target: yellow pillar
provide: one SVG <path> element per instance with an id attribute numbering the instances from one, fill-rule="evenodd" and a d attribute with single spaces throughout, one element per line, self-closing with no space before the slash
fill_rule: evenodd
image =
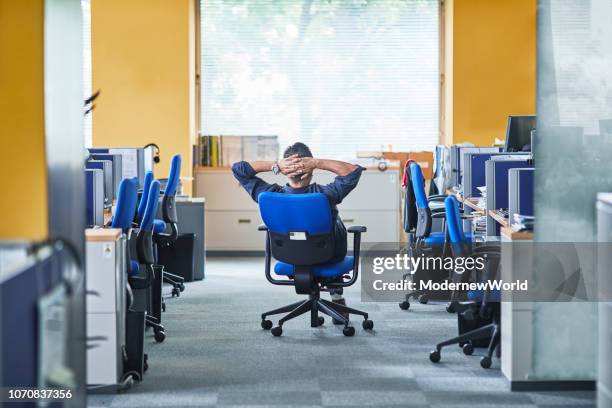
<path id="1" fill-rule="evenodd" d="M 44 66 L 43 62 L 44 42 L 43 26 L 44 22 L 44 0 L 0 0 L 0 149 L 2 156 L 0 163 L 0 173 L 3 177 L 0 204 L 0 213 L 2 217 L 0 224 L 0 239 L 42 239 L 48 235 L 47 178 L 45 155 L 44 112 Z"/>
<path id="2" fill-rule="evenodd" d="M 192 142 L 195 138 L 195 20 L 195 0 L 92 0 L 91 10 L 92 26 L 92 54 L 93 90 L 101 90 L 93 115 L 93 146 L 133 147 L 142 146 L 151 142 L 157 143 L 161 150 L 161 163 L 156 166 L 156 178 L 167 177 L 171 156 L 179 152 L 183 157 L 181 173 L 184 189 L 191 193 L 192 161 Z"/>
<path id="3" fill-rule="evenodd" d="M 484 146 L 491 145 L 496 137 L 504 139 L 508 115 L 526 115 L 535 113 L 536 86 L 536 22 L 537 0 L 446 0 L 446 6 L 446 81 L 445 85 L 446 105 L 444 110 L 446 120 L 445 131 L 447 139 L 454 143 L 469 142 Z"/>

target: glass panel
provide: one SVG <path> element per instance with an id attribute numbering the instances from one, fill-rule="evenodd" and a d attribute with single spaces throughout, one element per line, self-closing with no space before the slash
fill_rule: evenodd
<path id="1" fill-rule="evenodd" d="M 538 62 L 537 101 L 538 129 L 534 145 L 536 170 L 535 211 L 536 218 L 535 235 L 537 242 L 587 242 L 596 240 L 595 204 L 596 192 L 612 190 L 612 24 L 612 2 L 608 0 L 538 0 Z M 596 374 L 597 316 L 597 303 L 539 303 L 534 306 L 532 377 L 536 379 L 594 379 Z"/>

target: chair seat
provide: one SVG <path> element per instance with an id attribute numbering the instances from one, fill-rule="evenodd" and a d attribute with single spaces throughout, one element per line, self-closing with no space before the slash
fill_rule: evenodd
<path id="1" fill-rule="evenodd" d="M 343 261 L 331 264 L 317 265 L 313 266 L 314 276 L 318 278 L 337 278 L 351 271 L 353 268 L 354 256 L 346 256 Z M 282 275 L 292 277 L 294 276 L 294 265 L 282 262 L 277 262 L 274 267 L 274 272 L 278 275 Z"/>
<path id="2" fill-rule="evenodd" d="M 128 272 L 128 276 L 134 276 L 138 275 L 139 269 L 139 265 L 137 261 L 131 260 L 130 263 L 130 268 Z"/>
<path id="3" fill-rule="evenodd" d="M 470 301 L 480 302 L 483 300 L 484 294 L 485 292 L 481 290 L 477 290 L 475 291 L 468 291 L 467 296 Z M 498 290 L 491 290 L 490 292 L 488 301 L 493 302 L 499 302 L 501 299 L 501 292 Z"/>
<path id="4" fill-rule="evenodd" d="M 163 220 L 155 219 L 153 223 L 153 233 L 158 234 L 156 233 L 161 233 L 165 232 L 166 228 L 166 224 Z"/>
<path id="5" fill-rule="evenodd" d="M 432 232 L 428 237 L 424 239 L 424 243 L 428 245 L 436 244 L 440 244 L 445 242 L 445 233 L 443 232 Z M 470 233 L 466 233 L 465 236 L 467 241 L 472 241 L 472 234 Z"/>

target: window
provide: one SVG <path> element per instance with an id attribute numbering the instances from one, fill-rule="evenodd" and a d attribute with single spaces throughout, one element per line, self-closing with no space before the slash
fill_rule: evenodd
<path id="1" fill-rule="evenodd" d="M 201 130 L 202 134 L 249 135 L 278 135 L 281 148 L 295 141 L 302 141 L 310 145 L 315 154 L 322 157 L 354 158 L 356 150 L 368 151 L 392 148 L 397 151 L 431 149 L 439 142 L 439 0 L 242 0 L 201 0 L 200 20 L 201 76 Z"/>

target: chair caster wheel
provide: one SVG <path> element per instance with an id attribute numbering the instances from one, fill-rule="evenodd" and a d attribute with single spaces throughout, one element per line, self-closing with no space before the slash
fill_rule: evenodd
<path id="1" fill-rule="evenodd" d="M 480 360 L 480 364 L 482 368 L 487 369 L 491 367 L 492 363 L 491 357 L 485 356 Z"/>
<path id="2" fill-rule="evenodd" d="M 364 330 L 372 330 L 374 326 L 374 324 L 372 320 L 367 320 L 367 319 L 362 322 L 362 326 Z"/>
<path id="3" fill-rule="evenodd" d="M 350 337 L 354 335 L 355 334 L 355 330 L 354 327 L 350 326 L 346 326 L 343 330 L 343 334 L 348 337 Z"/>
<path id="4" fill-rule="evenodd" d="M 423 304 L 427 304 L 428 302 L 428 296 L 424 294 L 420 295 L 419 295 L 417 299 L 419 303 Z"/>
<path id="5" fill-rule="evenodd" d="M 165 302 L 163 302 L 161 307 L 162 311 L 162 312 L 166 312 L 166 306 Z"/>
<path id="6" fill-rule="evenodd" d="M 271 329 L 273 325 L 272 321 L 268 320 L 263 320 L 262 319 L 261 324 L 262 329 L 266 330 L 270 330 Z"/>
<path id="7" fill-rule="evenodd" d="M 446 307 L 446 311 L 449 313 L 455 313 L 455 309 L 453 304 L 448 304 Z"/>
<path id="8" fill-rule="evenodd" d="M 185 289 L 185 286 L 182 282 L 179 286 L 180 293 L 181 291 L 182 293 Z"/>
<path id="9" fill-rule="evenodd" d="M 325 322 L 325 319 L 323 317 L 319 316 L 317 322 L 318 326 L 323 326 Z"/>
<path id="10" fill-rule="evenodd" d="M 277 337 L 281 336 L 283 331 L 281 326 L 278 326 L 271 329 L 271 334 L 272 332 L 273 336 Z"/>
<path id="11" fill-rule="evenodd" d="M 166 337 L 165 332 L 161 330 L 155 330 L 154 335 L 156 342 L 160 343 L 164 341 Z"/>
<path id="12" fill-rule="evenodd" d="M 430 353 L 429 358 L 432 363 L 438 363 L 440 360 L 441 356 L 439 351 L 437 350 L 435 350 Z"/>
<path id="13" fill-rule="evenodd" d="M 406 301 L 399 303 L 399 305 L 400 309 L 404 310 L 408 310 L 410 307 L 410 303 L 407 301 Z"/>
<path id="14" fill-rule="evenodd" d="M 464 354 L 470 356 L 468 355 L 472 355 L 474 351 L 474 348 L 472 344 L 470 343 L 466 343 L 468 344 L 463 345 L 462 349 Z"/>
<path id="15" fill-rule="evenodd" d="M 178 288 L 174 287 L 173 286 L 172 293 L 172 297 L 179 297 L 180 295 L 180 290 Z"/>

